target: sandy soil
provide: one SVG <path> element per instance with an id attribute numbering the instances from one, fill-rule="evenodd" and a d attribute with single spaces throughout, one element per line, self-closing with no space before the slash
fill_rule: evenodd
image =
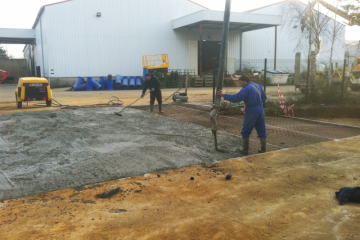
<path id="1" fill-rule="evenodd" d="M 69 88 L 60 88 L 58 89 L 53 89 L 53 98 L 63 105 L 84 105 L 86 106 L 96 104 L 107 104 L 112 96 L 116 96 L 123 101 L 125 106 L 133 102 L 141 96 L 141 90 L 113 91 L 94 91 L 90 92 L 86 91 L 79 92 L 69 91 Z M 0 85 L 0 113 L 37 111 L 54 110 L 60 109 L 57 107 L 39 107 L 30 102 L 28 106 L 24 101 L 22 109 L 17 109 L 15 99 L 14 92 L 17 85 L 2 84 L 4 85 Z M 188 88 L 189 103 L 204 104 L 209 104 L 212 99 L 212 88 Z M 270 100 L 277 100 L 277 87 L 271 87 L 267 87 L 267 92 Z M 294 93 L 294 86 L 285 86 L 281 87 L 283 93 L 291 92 L 291 97 L 302 94 L 298 91 Z M 163 101 L 174 93 L 178 89 L 162 89 Z M 139 101 L 133 105 L 145 105 L 149 104 L 149 94 Z M 233 87 L 235 88 L 225 88 L 223 92 L 231 94 L 237 93 L 241 88 Z M 166 103 L 172 101 L 171 97 Z M 186 90 L 180 90 L 183 92 Z M 41 103 L 40 101 L 35 103 Z"/>
<path id="2" fill-rule="evenodd" d="M 360 205 L 352 203 L 340 206 L 333 192 L 344 186 L 360 186 L 360 178 L 358 170 L 360 166 L 360 138 L 333 141 L 276 152 L 219 162 L 214 164 L 200 165 L 97 184 L 75 189 L 64 190 L 12 200 L 2 201 L 0 211 L 0 231 L 2 239 L 190 239 L 322 239 L 326 240 L 345 239 L 360 239 L 358 228 L 360 219 Z M 96 198 L 95 195 L 120 187 L 118 193 L 109 199 Z M 227 172 L 233 173 L 231 180 L 224 180 Z"/>

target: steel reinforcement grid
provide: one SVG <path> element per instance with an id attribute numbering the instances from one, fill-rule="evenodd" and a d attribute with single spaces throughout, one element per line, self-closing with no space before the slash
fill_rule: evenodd
<path id="1" fill-rule="evenodd" d="M 328 123 L 314 120 L 288 117 L 266 117 L 267 143 L 267 151 L 273 151 L 301 146 L 339 139 L 348 138 L 360 135 L 360 127 Z M 210 106 L 204 105 L 180 104 L 168 104 L 163 106 L 165 113 L 160 115 L 181 121 L 198 125 L 211 129 L 210 116 L 209 118 Z M 239 147 L 241 143 L 241 130 L 243 122 L 243 115 L 219 115 L 217 118 L 220 132 L 239 137 Z M 254 129 L 250 138 L 250 145 L 249 154 L 256 154 L 259 146 L 256 130 Z M 149 111 L 149 106 L 137 106 L 133 108 L 141 110 Z M 159 114 L 155 106 L 154 113 Z"/>

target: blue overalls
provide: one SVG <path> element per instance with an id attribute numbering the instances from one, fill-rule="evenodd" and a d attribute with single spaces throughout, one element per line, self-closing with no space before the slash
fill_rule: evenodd
<path id="1" fill-rule="evenodd" d="M 232 95 L 228 94 L 224 94 L 224 100 L 232 102 L 239 102 L 244 101 L 246 108 L 244 119 L 243 126 L 241 133 L 243 138 L 249 137 L 254 127 L 255 127 L 259 138 L 267 137 L 266 133 L 265 122 L 265 116 L 263 107 L 263 103 L 265 103 L 267 99 L 267 95 L 262 88 L 262 86 L 254 83 L 250 81 L 239 93 Z"/>

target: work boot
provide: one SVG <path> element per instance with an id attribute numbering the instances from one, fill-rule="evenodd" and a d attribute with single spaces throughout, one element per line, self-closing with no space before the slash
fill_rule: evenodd
<path id="1" fill-rule="evenodd" d="M 150 104 L 150 112 L 153 113 L 154 105 L 155 104 Z"/>
<path id="2" fill-rule="evenodd" d="M 265 153 L 266 151 L 266 138 L 265 137 L 262 137 L 260 138 L 261 148 L 257 150 L 259 151 L 257 152 L 261 153 Z"/>
<path id="3" fill-rule="evenodd" d="M 165 113 L 162 111 L 162 104 L 159 104 L 159 113 L 163 113 L 161 114 Z"/>
<path id="4" fill-rule="evenodd" d="M 240 147 L 240 151 L 246 156 L 248 155 L 249 145 L 249 137 L 245 137 L 241 139 L 243 140 L 243 145 L 244 146 Z"/>

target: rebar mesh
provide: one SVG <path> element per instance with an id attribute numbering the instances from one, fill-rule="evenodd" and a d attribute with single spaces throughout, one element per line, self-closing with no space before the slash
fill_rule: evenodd
<path id="1" fill-rule="evenodd" d="M 287 117 L 266 117 L 267 143 L 267 151 L 274 151 L 287 148 L 291 148 L 300 146 L 338 139 L 347 138 L 360 135 L 360 128 L 356 127 L 342 125 L 338 125 L 312 121 L 308 121 L 300 119 Z M 209 114 L 211 109 L 210 106 L 203 105 L 181 104 L 170 104 L 162 106 L 166 114 L 159 114 L 155 108 L 154 113 L 166 117 L 193 124 L 199 125 L 208 128 L 211 132 L 211 126 Z M 241 130 L 243 122 L 243 114 L 231 115 L 221 115 L 217 116 L 218 123 L 220 132 L 239 137 L 239 147 L 241 143 Z M 256 154 L 259 146 L 260 145 L 255 128 L 250 137 L 250 145 L 249 154 Z M 149 111 L 149 106 L 138 106 L 135 108 L 142 110 Z M 222 143 L 218 142 L 220 149 Z"/>

